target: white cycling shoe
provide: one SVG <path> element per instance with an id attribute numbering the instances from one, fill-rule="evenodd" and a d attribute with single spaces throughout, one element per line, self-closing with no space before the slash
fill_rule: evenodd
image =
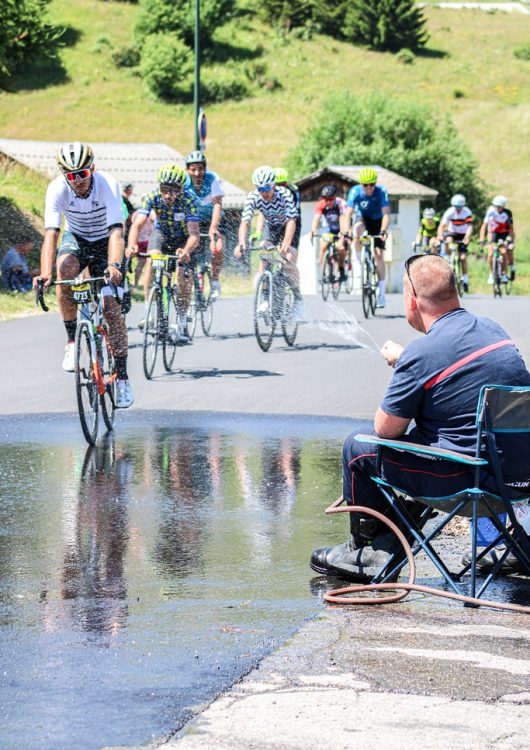
<path id="1" fill-rule="evenodd" d="M 115 405 L 117 409 L 123 408 L 128 408 L 133 405 L 134 399 L 132 389 L 129 380 L 117 380 L 117 387 L 116 400 Z"/>
<path id="2" fill-rule="evenodd" d="M 304 313 L 304 304 L 302 299 L 295 299 L 291 312 L 291 321 L 298 323 L 303 319 Z"/>
<path id="3" fill-rule="evenodd" d="M 66 344 L 64 352 L 64 358 L 62 363 L 62 367 L 64 371 L 71 372 L 75 372 L 75 342 L 71 341 Z"/>
<path id="4" fill-rule="evenodd" d="M 385 308 L 386 304 L 386 301 L 384 293 L 379 293 L 377 300 L 376 307 L 379 309 Z"/>
<path id="5" fill-rule="evenodd" d="M 211 281 L 210 290 L 210 299 L 215 300 L 219 299 L 221 296 L 221 286 L 219 280 L 213 280 Z"/>

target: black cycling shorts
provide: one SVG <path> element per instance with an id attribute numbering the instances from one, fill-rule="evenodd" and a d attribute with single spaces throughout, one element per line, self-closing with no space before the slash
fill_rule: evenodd
<path id="1" fill-rule="evenodd" d="M 382 221 L 382 217 L 377 219 L 373 219 L 365 217 L 362 217 L 362 220 L 369 235 L 375 236 L 380 234 L 381 230 Z M 385 249 L 385 243 L 383 239 L 377 238 L 374 242 L 374 246 L 379 248 L 383 250 Z"/>
<path id="2" fill-rule="evenodd" d="M 105 270 L 108 266 L 108 238 L 92 242 L 75 234 L 68 230 L 65 230 L 62 237 L 61 244 L 58 251 L 58 257 L 70 254 L 79 259 L 80 272 L 88 267 L 91 276 L 102 276 Z"/>

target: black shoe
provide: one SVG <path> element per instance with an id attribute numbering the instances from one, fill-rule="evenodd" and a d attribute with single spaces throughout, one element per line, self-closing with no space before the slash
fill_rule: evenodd
<path id="1" fill-rule="evenodd" d="M 476 566 L 477 572 L 486 574 L 491 571 L 506 549 L 504 545 L 500 545 L 487 553 L 482 559 L 478 560 Z M 530 576 L 530 572 L 516 556 L 510 552 L 502 564 L 500 569 L 500 573 L 507 575 L 522 573 Z M 462 564 L 466 566 L 471 564 L 471 552 L 466 552 L 461 559 Z"/>
<path id="2" fill-rule="evenodd" d="M 339 271 L 339 282 L 346 282 L 347 278 L 344 268 L 340 268 Z"/>
<path id="3" fill-rule="evenodd" d="M 510 271 L 510 281 L 514 281 L 516 276 L 516 272 L 515 269 Z"/>
<path id="4" fill-rule="evenodd" d="M 469 287 L 468 283 L 467 282 L 463 282 L 463 286 L 465 294 L 466 293 L 468 293 Z"/>

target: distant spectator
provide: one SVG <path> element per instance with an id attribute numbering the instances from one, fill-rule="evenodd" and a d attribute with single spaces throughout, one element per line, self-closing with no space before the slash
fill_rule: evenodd
<path id="1" fill-rule="evenodd" d="M 135 209 L 130 199 L 134 187 L 132 183 L 126 183 L 123 188 L 121 193 L 124 205 L 127 210 L 128 214 L 126 219 L 124 228 L 125 230 L 125 246 L 127 246 L 127 241 L 128 235 L 132 221 L 132 217 Z"/>
<path id="2" fill-rule="evenodd" d="M 27 237 L 23 237 L 15 246 L 8 249 L 2 261 L 2 283 L 4 288 L 14 291 L 26 292 L 31 289 L 33 276 L 37 275 L 38 271 L 30 271 L 26 258 L 29 254 L 33 246 L 33 241 Z"/>

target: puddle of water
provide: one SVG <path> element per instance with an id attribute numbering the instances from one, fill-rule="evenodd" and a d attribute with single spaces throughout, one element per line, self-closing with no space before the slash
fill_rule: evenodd
<path id="1" fill-rule="evenodd" d="M 2 711 L 1 746 L 14 750 L 82 747 L 87 750 L 108 746 L 140 744 L 161 736 L 182 724 L 195 706 L 209 700 L 234 681 L 317 611 L 321 601 L 311 594 L 308 556 L 315 545 L 343 541 L 344 525 L 331 522 L 322 511 L 340 492 L 340 444 L 346 432 L 342 423 L 326 428 L 324 419 L 307 430 L 307 421 L 289 431 L 277 419 L 242 420 L 184 425 L 147 417 L 140 426 L 132 421 L 119 435 L 88 451 L 79 438 L 61 438 L 62 421 L 55 419 L 48 443 L 43 429 L 20 428 L 22 440 L 0 441 L 0 704 Z M 40 435 L 39 442 L 31 441 L 31 433 Z"/>

